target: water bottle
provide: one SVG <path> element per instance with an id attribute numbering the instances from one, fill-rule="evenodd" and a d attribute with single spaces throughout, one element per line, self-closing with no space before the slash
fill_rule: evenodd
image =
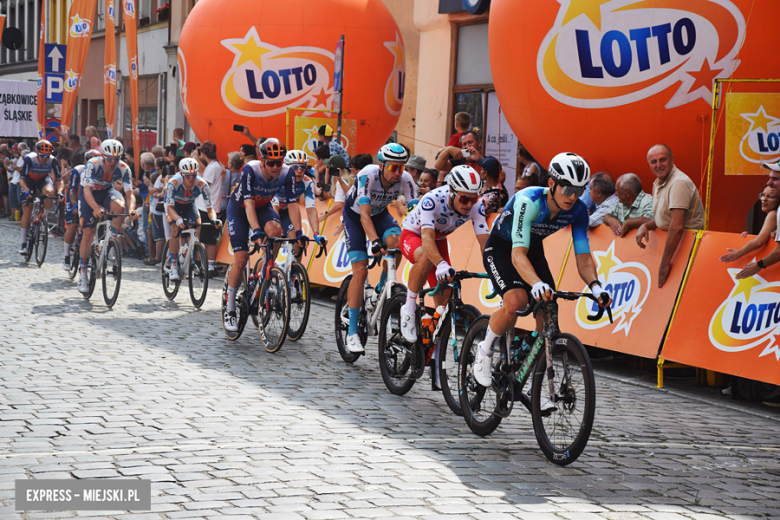
<path id="1" fill-rule="evenodd" d="M 435 309 L 430 328 L 432 338 L 437 330 L 438 332 L 439 326 L 439 321 L 441 317 L 444 313 L 445 307 L 440 305 Z"/>
<path id="2" fill-rule="evenodd" d="M 375 303 L 376 293 L 373 287 L 367 284 L 364 289 L 364 293 L 365 307 L 367 312 L 371 312 L 374 308 Z"/>
<path id="3" fill-rule="evenodd" d="M 532 331 L 531 333 L 526 335 L 522 343 L 521 350 L 522 348 L 522 355 L 525 357 L 530 353 L 531 349 L 536 342 L 538 337 L 538 331 Z"/>
<path id="4" fill-rule="evenodd" d="M 181 246 L 180 251 L 180 258 L 185 258 L 187 254 L 189 246 L 189 243 L 185 243 L 185 244 Z"/>
<path id="5" fill-rule="evenodd" d="M 432 335 L 432 331 L 433 317 L 426 312 L 421 319 L 421 331 L 422 341 L 423 345 L 427 347 L 431 340 Z"/>

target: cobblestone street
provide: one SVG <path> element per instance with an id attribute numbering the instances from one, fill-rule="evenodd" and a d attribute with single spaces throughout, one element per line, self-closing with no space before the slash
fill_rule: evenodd
<path id="1" fill-rule="evenodd" d="M 52 238 L 44 267 L 25 264 L 18 253 L 19 225 L 0 222 L 0 314 L 0 519 L 98 517 L 137 520 L 193 518 L 330 519 L 346 518 L 583 519 L 708 520 L 718 518 L 780 518 L 780 413 L 775 409 L 746 407 L 737 402 L 684 391 L 661 391 L 597 367 L 597 405 L 594 432 L 583 456 L 568 468 L 555 467 L 543 456 L 534 437 L 530 416 L 519 404 L 493 435 L 483 439 L 471 433 L 462 419 L 453 415 L 425 375 L 404 398 L 387 393 L 378 370 L 375 339 L 368 342 L 367 354 L 351 367 L 342 362 L 335 345 L 331 299 L 315 301 L 306 335 L 297 343 L 287 341 L 276 355 L 265 352 L 251 323 L 237 343 L 225 339 L 218 309 L 222 279 L 212 280 L 206 303 L 200 311 L 193 308 L 185 285 L 172 303 L 163 295 L 158 270 L 126 258 L 118 304 L 107 310 L 98 285 L 90 303 L 83 298 L 61 267 L 62 239 Z M 152 480 L 152 511 L 143 512 L 22 512 L 14 510 L 14 479 L 141 478 Z"/>

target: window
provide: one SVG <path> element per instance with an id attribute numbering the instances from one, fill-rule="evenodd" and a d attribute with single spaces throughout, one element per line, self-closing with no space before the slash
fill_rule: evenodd
<path id="1" fill-rule="evenodd" d="M 98 31 L 105 30 L 106 25 L 105 12 L 105 0 L 97 0 L 96 4 L 96 8 L 95 25 L 92 32 Z"/>

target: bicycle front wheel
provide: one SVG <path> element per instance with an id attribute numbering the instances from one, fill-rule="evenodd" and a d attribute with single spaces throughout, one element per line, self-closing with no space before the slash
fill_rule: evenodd
<path id="1" fill-rule="evenodd" d="M 72 245 L 70 255 L 70 265 L 68 273 L 69 279 L 73 280 L 78 272 L 80 257 L 80 241 L 76 240 L 74 244 Z"/>
<path id="2" fill-rule="evenodd" d="M 28 235 L 26 245 L 26 250 L 24 256 L 25 262 L 29 262 L 33 255 L 35 246 L 37 242 L 37 231 L 40 227 L 36 224 L 34 222 L 28 230 Z"/>
<path id="3" fill-rule="evenodd" d="M 255 276 L 260 272 L 260 278 L 264 277 L 265 269 L 265 250 L 261 250 L 261 257 L 255 262 L 254 268 L 252 272 Z M 256 306 L 259 302 L 254 302 L 253 307 L 249 313 L 256 329 L 259 329 L 258 313 L 257 312 Z M 258 279 L 256 283 L 260 284 L 262 280 Z"/>
<path id="4" fill-rule="evenodd" d="M 576 337 L 564 333 L 553 336 L 551 357 L 554 371 L 553 380 L 554 396 L 549 396 L 549 382 L 546 376 L 547 368 L 546 356 L 541 352 L 533 372 L 532 397 L 532 415 L 534 432 L 542 452 L 553 463 L 564 466 L 573 462 L 581 455 L 587 444 L 593 425 L 596 400 L 594 375 L 590 359 L 584 347 Z M 540 402 L 548 399 L 554 403 L 555 410 L 545 413 L 541 411 Z"/>
<path id="5" fill-rule="evenodd" d="M 169 257 L 169 248 L 170 242 L 168 239 L 165 243 L 162 255 L 161 270 L 161 277 L 163 290 L 167 299 L 172 300 L 176 297 L 180 286 L 180 280 L 170 280 L 171 264 L 171 260 Z"/>
<path id="6" fill-rule="evenodd" d="M 94 292 L 96 284 L 98 271 L 97 267 L 98 263 L 98 253 L 96 247 L 93 245 L 91 249 L 91 252 L 87 267 L 88 287 L 88 292 L 83 296 L 87 299 L 90 299 Z"/>
<path id="7" fill-rule="evenodd" d="M 192 302 L 195 307 L 199 308 L 204 304 L 207 293 L 208 285 L 208 261 L 205 246 L 201 243 L 196 243 L 193 248 L 189 272 L 189 290 Z"/>
<path id="8" fill-rule="evenodd" d="M 397 294 L 387 301 L 382 311 L 378 345 L 379 362 L 382 378 L 388 390 L 392 393 L 398 395 L 404 395 L 412 388 L 416 380 L 412 376 L 412 358 L 415 345 L 406 341 L 401 332 L 400 326 L 401 320 L 401 308 L 406 302 L 406 294 Z"/>
<path id="9" fill-rule="evenodd" d="M 472 305 L 462 305 L 454 309 L 455 332 L 451 335 L 453 316 L 448 316 L 442 326 L 437 349 L 436 369 L 439 374 L 439 382 L 442 393 L 447 404 L 456 415 L 462 415 L 462 410 L 460 404 L 460 394 L 458 382 L 459 378 L 459 362 L 464 340 L 473 323 L 482 314 Z"/>
<path id="10" fill-rule="evenodd" d="M 310 309 L 310 292 L 309 281 L 307 273 L 303 265 L 298 262 L 294 262 L 291 266 L 289 274 L 290 302 L 290 316 L 287 336 L 292 341 L 297 341 L 305 332 L 309 317 Z"/>
<path id="11" fill-rule="evenodd" d="M 289 322 L 290 308 L 289 292 L 284 272 L 279 267 L 272 267 L 268 277 L 263 281 L 258 308 L 258 317 L 261 342 L 266 350 L 270 353 L 275 353 L 280 349 L 284 342 Z"/>
<path id="12" fill-rule="evenodd" d="M 47 253 L 48 237 L 48 231 L 47 227 L 44 223 L 43 225 L 37 225 L 35 235 L 35 253 L 36 263 L 40 268 L 44 262 Z"/>
<path id="13" fill-rule="evenodd" d="M 480 343 L 484 340 L 489 322 L 489 316 L 484 316 L 475 320 L 464 339 L 459 360 L 459 381 L 460 403 L 463 416 L 466 423 L 473 433 L 482 436 L 490 435 L 500 425 L 502 418 L 496 411 L 499 407 L 499 397 L 494 383 L 490 388 L 482 386 L 475 378 L 473 374 L 473 364 L 476 356 L 480 355 L 478 351 Z M 501 347 L 496 346 L 493 357 L 494 379 L 500 356 Z"/>
<path id="14" fill-rule="evenodd" d="M 113 238 L 108 242 L 102 270 L 102 284 L 104 300 L 108 307 L 112 307 L 115 303 L 119 293 L 121 282 L 121 272 L 122 268 L 120 251 L 117 243 Z"/>

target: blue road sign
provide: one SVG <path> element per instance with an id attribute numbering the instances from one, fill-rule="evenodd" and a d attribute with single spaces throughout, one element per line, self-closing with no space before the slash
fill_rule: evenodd
<path id="1" fill-rule="evenodd" d="M 53 73 L 65 74 L 65 68 L 67 49 L 67 45 L 50 44 L 46 43 L 45 46 L 45 70 L 46 74 Z"/>
<path id="2" fill-rule="evenodd" d="M 65 74 L 48 73 L 47 71 L 45 79 L 45 101 L 49 103 L 62 103 L 63 99 L 64 83 Z"/>

